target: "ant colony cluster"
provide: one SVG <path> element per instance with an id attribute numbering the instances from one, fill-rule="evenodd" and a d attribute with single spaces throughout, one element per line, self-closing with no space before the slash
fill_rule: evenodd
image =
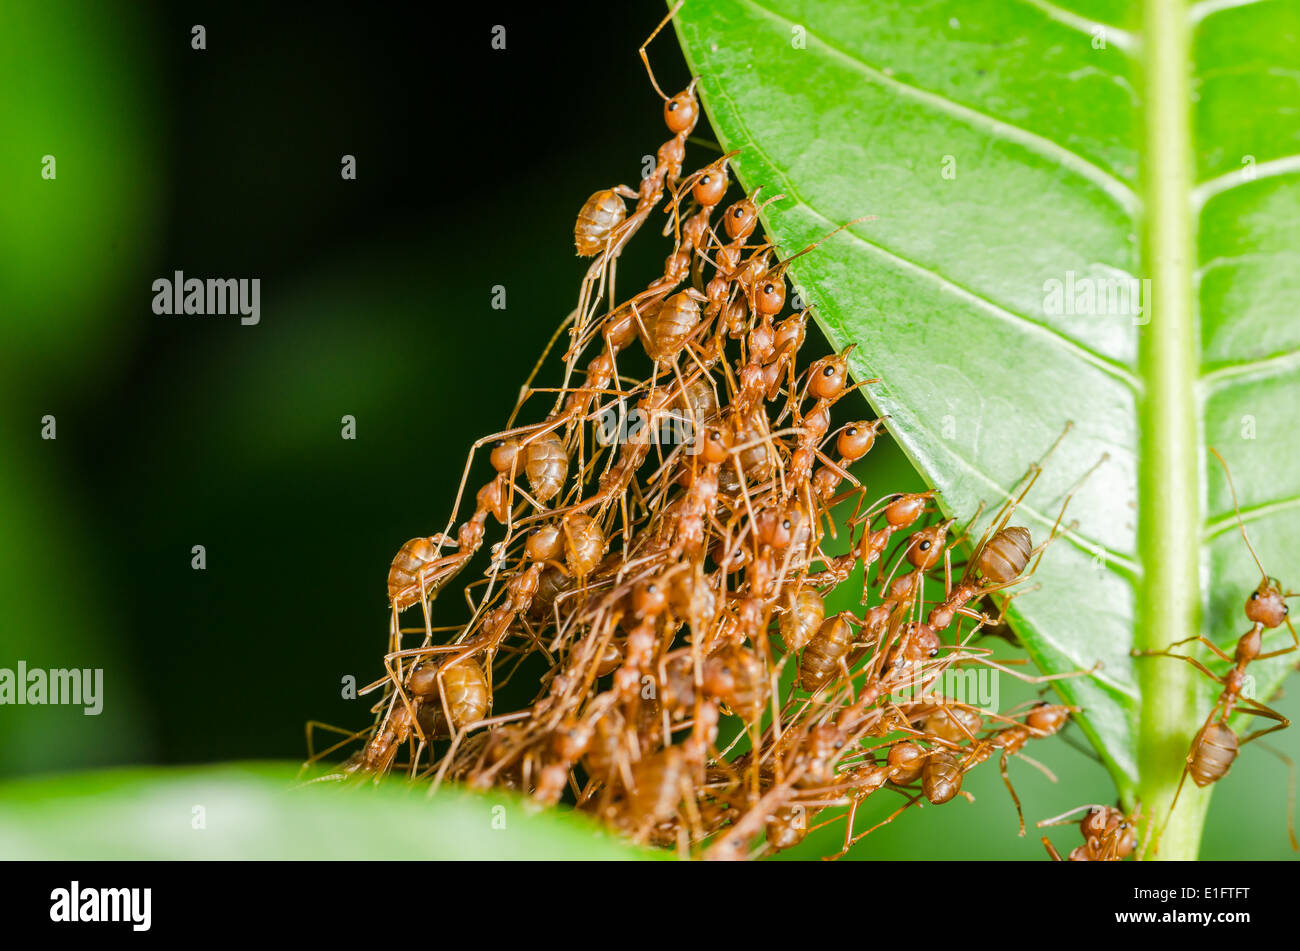
<path id="1" fill-rule="evenodd" d="M 978 665 L 1020 677 L 971 641 L 990 618 L 987 601 L 1030 575 L 1044 546 L 1009 521 L 1040 470 L 1035 464 L 959 567 L 950 556 L 952 520 L 938 520 L 931 493 L 869 495 L 859 477 L 883 420 L 833 422 L 832 410 L 848 394 L 848 352 L 803 360 L 807 309 L 786 313 L 786 266 L 759 235 L 756 195 L 725 203 L 732 152 L 684 175 L 685 146 L 701 112 L 693 84 L 670 99 L 652 78 L 670 135 L 637 191 L 621 186 L 596 192 L 582 207 L 574 230 L 578 254 L 591 259 L 571 321 L 563 387 L 525 390 L 515 414 L 530 397 L 555 395 L 549 416 L 479 440 L 494 473 L 476 493 L 474 510 L 451 536 L 476 453 L 471 452 L 447 532 L 410 540 L 397 553 L 388 576 L 391 624 L 384 676 L 366 689 L 380 694 L 363 747 L 324 778 L 353 782 L 397 773 L 434 791 L 445 782 L 514 791 L 544 806 L 566 803 L 636 841 L 709 858 L 745 858 L 791 848 L 815 828 L 844 820 L 841 853 L 872 830 L 856 828 L 857 811 L 882 788 L 902 801 L 885 823 L 920 801 L 938 805 L 958 797 L 965 773 L 996 756 L 1007 781 L 1007 759 L 1064 727 L 1075 708 L 1043 701 L 1006 714 L 947 697 L 934 687 L 953 669 Z M 626 300 L 615 299 L 615 259 L 658 208 L 673 242 L 662 276 Z M 433 599 L 483 548 L 491 520 L 502 528 L 483 578 L 468 587 L 472 620 L 449 630 L 432 625 Z M 1134 851 L 1127 819 L 1112 807 L 1096 807 L 1082 823 L 1086 840 L 1070 857 L 1118 860 Z M 828 614 L 823 597 L 852 577 L 863 611 Z M 518 675 L 532 685 L 518 710 L 495 709 L 493 699 Z M 630 405 L 646 424 L 608 439 L 608 413 Z M 639 381 L 618 370 L 634 355 L 651 368 Z M 415 607 L 424 623 L 403 629 L 398 616 Z M 837 539 L 831 509 L 849 514 Z M 689 434 L 674 444 L 655 436 L 666 431 Z"/>

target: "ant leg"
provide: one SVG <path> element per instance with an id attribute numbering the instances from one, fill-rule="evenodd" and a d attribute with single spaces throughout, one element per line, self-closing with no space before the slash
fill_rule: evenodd
<path id="1" fill-rule="evenodd" d="M 1275 657 L 1285 655 L 1297 651 L 1300 647 L 1294 646 L 1289 647 L 1257 655 L 1254 659 L 1256 661 L 1270 659 Z"/>
<path id="2" fill-rule="evenodd" d="M 1042 820 L 1036 823 L 1036 827 L 1040 828 L 1058 826 L 1068 824 L 1075 824 L 1070 822 L 1071 818 L 1080 812 L 1086 809 L 1100 809 L 1105 807 L 1095 804 L 1085 804 L 1069 810 L 1057 816 Z"/>
<path id="3" fill-rule="evenodd" d="M 853 841 L 853 830 L 855 823 L 857 810 L 864 800 L 856 797 L 854 797 L 846 814 L 846 823 L 843 846 L 841 850 L 835 854 L 834 859 L 838 859 L 849 852 Z"/>
<path id="4" fill-rule="evenodd" d="M 1234 662 L 1234 657 L 1223 650 L 1203 635 L 1197 635 L 1170 643 L 1164 650 L 1157 651 L 1153 650 L 1133 651 L 1131 656 L 1147 656 L 1161 654 L 1169 656 L 1180 656 L 1168 653 L 1170 648 L 1197 641 L 1210 649 L 1216 656 L 1227 662 Z"/>
<path id="5" fill-rule="evenodd" d="M 1052 861 L 1060 862 L 1064 860 L 1051 842 L 1047 836 L 1042 836 L 1041 840 L 1047 851 Z"/>
<path id="6" fill-rule="evenodd" d="M 370 730 L 353 731 L 315 720 L 309 720 L 306 725 L 306 739 L 308 751 L 308 758 L 301 766 L 299 774 L 309 766 L 315 763 L 351 742 L 364 736 Z M 342 735 L 343 739 L 318 752 L 314 751 L 314 729 L 323 730 Z"/>
<path id="7" fill-rule="evenodd" d="M 969 654 L 967 658 L 973 662 L 987 666 L 1008 674 L 1026 683 L 1046 683 L 1062 679 L 1067 679 L 1082 676 L 1092 676 L 1102 666 L 1099 660 L 1092 668 L 1049 675 L 1030 675 L 1011 669 L 992 659 Z"/>
<path id="8" fill-rule="evenodd" d="M 1040 771 L 1050 782 L 1054 783 L 1058 782 L 1057 776 L 1045 765 L 1021 752 L 1016 754 L 1020 758 Z"/>
<path id="9" fill-rule="evenodd" d="M 885 825 L 890 823 L 909 807 L 918 803 L 923 795 L 919 793 L 908 798 L 907 802 L 892 813 L 885 819 L 879 822 L 863 832 L 854 837 L 850 843 L 850 847 L 877 829 Z"/>
<path id="10" fill-rule="evenodd" d="M 525 382 L 521 387 L 516 405 L 507 421 L 507 427 L 512 426 L 519 411 L 522 407 L 529 394 L 531 385 L 540 371 L 546 359 L 563 332 L 576 318 L 577 312 L 575 308 L 559 325 L 548 342 Z"/>
<path id="11" fill-rule="evenodd" d="M 1218 683 L 1223 683 L 1222 678 L 1212 672 L 1202 663 L 1198 660 L 1189 656 L 1170 652 L 1166 650 L 1138 651 L 1134 650 L 1131 656 L 1164 656 L 1185 661 L 1211 679 Z"/>
<path id="12" fill-rule="evenodd" d="M 1008 766 L 1008 752 L 1004 749 L 999 760 L 1001 776 L 1011 796 L 1017 812 L 1019 823 L 1019 837 L 1025 837 L 1025 825 L 1023 813 L 1019 798 L 1014 789 L 1009 777 Z"/>
<path id="13" fill-rule="evenodd" d="M 1270 733 L 1285 729 L 1290 726 L 1290 720 L 1281 714 L 1260 702 L 1243 696 L 1242 701 L 1245 705 L 1240 712 L 1276 721 L 1274 725 L 1251 733 L 1240 740 L 1239 746 L 1243 745 Z"/>

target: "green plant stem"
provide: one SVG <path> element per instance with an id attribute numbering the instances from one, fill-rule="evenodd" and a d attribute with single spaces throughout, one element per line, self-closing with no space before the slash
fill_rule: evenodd
<path id="1" fill-rule="evenodd" d="M 1137 647 L 1158 650 L 1198 632 L 1200 623 L 1199 556 L 1199 467 L 1195 383 L 1198 366 L 1198 332 L 1192 271 L 1195 231 L 1191 204 L 1190 31 L 1185 0 L 1147 0 L 1144 8 L 1146 165 L 1143 185 L 1147 199 L 1145 229 L 1147 259 L 1152 282 L 1150 322 L 1141 328 L 1140 361 L 1147 386 L 1140 419 L 1143 481 L 1140 486 L 1139 548 L 1143 565 Z M 1136 661 L 1143 698 L 1139 730 L 1140 777 L 1137 792 L 1145 822 L 1163 828 L 1155 858 L 1195 859 L 1210 795 L 1185 782 L 1175 814 L 1169 815 L 1193 731 L 1188 726 L 1198 721 L 1196 672 L 1188 664 L 1164 658 L 1147 658 Z"/>

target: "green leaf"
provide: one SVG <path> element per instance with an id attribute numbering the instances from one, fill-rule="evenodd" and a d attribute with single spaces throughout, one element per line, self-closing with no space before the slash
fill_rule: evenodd
<path id="1" fill-rule="evenodd" d="M 296 770 L 287 764 L 247 763 L 192 769 L 129 769 L 11 781 L 0 786 L 0 854 L 7 859 L 376 859 L 566 859 L 599 860 L 649 858 L 653 854 L 627 846 L 582 816 L 554 811 L 538 813 L 519 800 L 497 795 L 487 797 L 447 788 L 429 800 L 424 791 L 397 782 L 345 788 L 333 784 L 295 785 Z"/>
<path id="2" fill-rule="evenodd" d="M 1098 674 L 1059 682 L 1125 799 L 1164 820 L 1190 743 L 1217 692 L 1214 684 L 1180 661 L 1128 655 L 1202 633 L 1225 645 L 1247 627 L 1240 608 L 1259 576 L 1234 528 L 1226 482 L 1205 448 L 1218 447 L 1232 467 L 1253 538 L 1271 574 L 1297 577 L 1284 543 L 1300 535 L 1300 470 L 1290 463 L 1291 409 L 1300 399 L 1300 326 L 1289 310 L 1300 283 L 1300 124 L 1295 73 L 1300 11 L 1292 2 L 968 0 L 919 4 L 886 0 L 688 0 L 675 22 L 713 127 L 746 187 L 787 196 L 767 207 L 763 224 L 786 255 L 854 218 L 874 214 L 795 262 L 790 275 L 836 347 L 856 343 L 852 369 L 859 379 L 880 377 L 865 393 L 950 512 L 969 517 L 981 501 L 993 508 L 1071 420 L 1073 424 L 1017 517 L 1042 538 L 1071 486 L 1105 457 L 1069 503 L 1073 529 L 1049 550 L 1029 592 L 1013 601 L 1012 620 L 1040 669 L 1060 673 L 1105 664 Z M 1188 783 L 1161 847 L 1161 857 L 1194 857 L 1209 796 Z M 1070 283 L 1102 292 L 1081 314 L 1050 293 Z M 1265 698 L 1290 668 L 1285 659 L 1255 669 L 1256 697 Z M 1137 315 L 1102 281 L 1140 279 Z M 1290 643 L 1285 630 L 1270 635 L 1266 650 Z"/>

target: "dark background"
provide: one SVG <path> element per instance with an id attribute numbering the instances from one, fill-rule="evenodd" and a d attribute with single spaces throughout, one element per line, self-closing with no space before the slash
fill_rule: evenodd
<path id="1" fill-rule="evenodd" d="M 8 223 L 0 233 L 0 289 L 6 344 L 0 352 L 0 666 L 104 667 L 105 713 L 92 719 L 76 708 L 5 707 L 0 714 L 0 776 L 127 764 L 178 764 L 249 758 L 301 759 L 306 719 L 365 727 L 365 702 L 341 699 L 342 678 L 377 678 L 388 624 L 384 586 L 389 563 L 404 540 L 444 529 L 469 444 L 505 423 L 520 384 L 575 299 L 586 264 L 573 255 L 573 218 L 593 190 L 639 179 L 643 162 L 666 138 L 660 105 L 635 52 L 665 8 L 655 2 L 467 5 L 454 18 L 403 4 L 99 3 L 55 0 L 9 7 L 0 20 L 7 142 L 0 147 Z M 1043 856 L 1035 835 L 1016 840 L 1011 805 L 992 766 L 969 783 L 980 802 L 893 824 L 871 839 L 868 853 L 906 857 Z M 1274 789 L 1251 847 L 1238 841 L 1240 800 L 1216 794 L 1205 854 L 1283 854 L 1284 769 L 1263 755 L 1234 768 L 1237 789 Z M 154 316 L 152 282 L 177 270 L 196 278 L 261 278 L 261 324 L 245 328 L 236 317 Z M 1061 741 L 1034 752 L 1062 777 L 1054 787 L 1029 767 L 1012 767 L 1031 819 L 1114 795 L 1101 766 Z M 620 285 L 643 285 L 660 269 L 666 245 L 643 236 L 619 262 Z M 671 28 L 649 50 L 662 87 L 674 93 L 689 80 Z M 688 148 L 687 169 L 709 162 L 717 153 L 700 143 Z M 46 152 L 58 157 L 58 179 L 42 181 L 38 165 Z M 439 623 L 457 620 L 455 597 L 439 599 Z M 357 180 L 340 178 L 342 155 L 357 156 Z M 192 25 L 207 27 L 207 50 L 191 49 Z M 43 416 L 57 418 L 57 440 L 39 439 Z M 342 416 L 356 416 L 357 440 L 341 439 Z M 506 50 L 491 49 L 492 27 L 506 26 Z M 192 546 L 206 547 L 206 570 L 191 568 Z M 507 309 L 491 309 L 493 286 L 506 287 Z M 880 447 L 880 464 L 900 469 L 900 456 Z M 808 350 L 825 348 L 814 330 Z"/>
<path id="2" fill-rule="evenodd" d="M 573 308 L 586 264 L 573 254 L 572 223 L 586 197 L 601 186 L 638 181 L 643 158 L 667 138 L 660 105 L 635 52 L 662 12 L 653 4 L 487 5 L 456 20 L 416 14 L 406 5 L 220 3 L 156 3 L 121 31 L 149 64 L 108 63 L 149 74 L 139 102 L 104 101 L 105 108 L 147 109 L 158 135 L 147 143 L 148 162 L 127 174 L 148 176 L 156 206 L 151 247 L 128 262 L 118 292 L 96 302 L 118 348 L 111 361 L 88 355 L 74 376 L 52 346 L 27 365 L 17 420 L 57 416 L 58 440 L 38 448 L 59 471 L 59 508 L 73 501 L 84 561 L 105 601 L 91 612 L 113 642 L 106 673 L 110 715 L 129 682 L 141 721 L 133 751 L 152 761 L 171 763 L 300 754 L 307 715 L 359 727 L 369 718 L 339 696 L 345 673 L 365 682 L 379 675 L 386 625 L 384 585 L 388 564 L 403 541 L 444 528 L 469 444 L 504 424 L 521 384 L 561 320 Z M 242 327 L 237 317 L 154 316 L 151 283 L 177 270 L 189 277 L 260 277 L 262 322 Z M 106 747 L 33 749 L 31 761 L 0 764 L 9 771 L 115 759 L 120 735 Z M 689 80 L 670 28 L 652 49 L 662 82 L 676 91 Z M 631 250 L 619 270 L 628 279 L 651 278 L 666 249 Z M 46 576 L 45 598 L 77 597 L 71 579 Z M 61 180 L 95 155 L 59 156 Z M 192 25 L 207 27 L 207 50 L 191 49 Z M 344 154 L 357 156 L 357 180 L 339 175 Z M 343 415 L 357 417 L 357 440 L 341 439 Z M 193 545 L 206 546 L 207 570 L 191 569 Z M 491 49 L 492 29 L 506 27 L 506 49 Z M 490 306 L 495 285 L 506 288 L 506 309 Z M 74 272 L 68 260 L 51 260 L 51 275 Z"/>

